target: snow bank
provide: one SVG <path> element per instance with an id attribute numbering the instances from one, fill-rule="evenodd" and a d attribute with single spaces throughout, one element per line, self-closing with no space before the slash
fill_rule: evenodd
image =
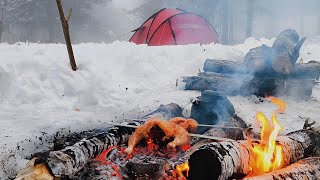
<path id="1" fill-rule="evenodd" d="M 202 69 L 205 58 L 226 59 L 241 61 L 249 49 L 263 44 L 272 45 L 272 40 L 248 38 L 243 44 L 234 46 L 212 45 L 198 45 L 157 47 L 148 47 L 144 45 L 137 45 L 125 42 L 115 42 L 111 44 L 80 44 L 74 46 L 75 55 L 79 70 L 74 73 L 69 66 L 65 45 L 59 44 L 35 44 L 21 43 L 13 45 L 0 44 L 0 121 L 1 125 L 0 132 L 1 139 L 0 146 L 0 163 L 3 167 L 0 173 L 0 177 L 4 178 L 13 177 L 17 171 L 27 162 L 25 158 L 29 157 L 32 153 L 41 151 L 51 147 L 54 133 L 61 128 L 66 128 L 66 131 L 79 131 L 100 126 L 106 126 L 102 122 L 123 118 L 134 118 L 139 117 L 154 109 L 160 105 L 175 102 L 189 109 L 190 105 L 189 99 L 199 95 L 199 92 L 185 91 L 178 91 L 175 86 L 176 80 L 179 76 L 195 75 Z M 320 89 L 317 85 L 314 101 L 307 102 L 298 102 L 288 99 L 288 113 L 282 114 L 281 118 L 287 131 L 301 128 L 304 119 L 309 118 L 314 120 L 318 119 Z M 240 97 L 233 97 L 229 99 L 234 103 L 237 113 L 249 122 L 253 122 L 256 111 L 260 110 L 270 114 L 276 108 L 271 104 L 255 97 L 244 98 Z M 301 56 L 304 62 L 311 60 L 319 60 L 320 39 L 319 41 L 307 41 L 303 47 Z"/>

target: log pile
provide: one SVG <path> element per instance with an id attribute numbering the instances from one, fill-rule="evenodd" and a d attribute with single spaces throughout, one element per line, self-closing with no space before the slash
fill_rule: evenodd
<path id="1" fill-rule="evenodd" d="M 282 31 L 276 39 L 272 47 L 269 47 L 265 45 L 251 49 L 245 56 L 242 63 L 230 60 L 220 60 L 208 59 L 205 61 L 203 69 L 205 71 L 196 76 L 182 77 L 177 80 L 177 85 L 180 89 L 187 90 L 199 90 L 197 91 L 213 90 L 225 93 L 227 95 L 244 95 L 242 96 L 255 95 L 261 96 L 270 95 L 279 96 L 286 95 L 299 98 L 310 97 L 312 94 L 312 90 L 320 74 L 320 63 L 315 61 L 311 61 L 308 63 L 296 63 L 299 56 L 299 52 L 302 45 L 306 38 L 302 38 L 299 42 L 299 35 L 293 30 L 288 30 Z"/>

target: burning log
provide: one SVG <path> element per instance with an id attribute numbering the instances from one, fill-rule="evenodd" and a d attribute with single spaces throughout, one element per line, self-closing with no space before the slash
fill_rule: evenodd
<path id="1" fill-rule="evenodd" d="M 126 142 L 133 131 L 134 130 L 130 128 L 118 127 L 111 127 L 108 132 L 102 133 L 92 138 L 88 139 L 84 139 L 71 146 L 68 146 L 61 150 L 57 151 L 51 151 L 47 160 L 48 165 L 52 172 L 56 176 L 72 176 L 74 175 L 85 166 L 85 164 L 98 155 L 104 150 L 116 145 L 121 144 Z M 130 124 L 137 125 L 141 125 L 137 121 Z"/>
<path id="2" fill-rule="evenodd" d="M 310 79 L 302 79 L 304 80 L 292 79 L 277 78 L 267 77 L 255 77 L 251 75 L 245 74 L 230 74 L 208 73 L 204 73 L 198 76 L 182 77 L 177 80 L 177 88 L 185 90 L 197 90 L 201 91 L 210 90 L 218 91 L 223 93 L 226 95 L 240 95 L 244 96 L 253 95 L 261 96 L 270 95 L 291 95 L 294 97 L 310 97 L 312 93 L 312 89 L 315 84 L 314 80 Z"/>
<path id="3" fill-rule="evenodd" d="M 63 149 L 49 152 L 43 154 L 49 154 L 44 157 L 41 158 L 48 166 L 53 175 L 59 177 L 72 177 L 88 163 L 92 159 L 103 152 L 105 150 L 113 146 L 126 143 L 134 130 L 133 128 L 115 126 L 109 128 L 105 131 L 91 131 L 94 132 L 98 132 L 98 134 L 91 134 L 91 137 L 82 137 L 83 139 L 70 146 L 65 146 Z M 162 105 L 155 111 L 145 116 L 145 118 L 152 117 L 161 117 L 165 119 L 170 118 L 176 117 L 178 115 L 182 114 L 182 109 L 176 104 L 171 103 L 167 105 Z M 127 124 L 138 126 L 142 124 L 142 122 L 133 122 Z M 30 174 L 35 173 L 35 169 L 27 167 L 26 169 L 32 170 L 33 172 L 26 172 Z M 58 147 L 64 146 L 61 143 Z"/>
<path id="4" fill-rule="evenodd" d="M 216 142 L 204 145 L 192 153 L 189 160 L 190 170 L 189 175 L 189 179 L 217 179 L 221 180 L 233 178 L 241 178 L 251 173 L 250 161 L 252 161 L 254 156 L 252 150 L 252 146 L 253 144 L 248 141 L 232 141 L 228 142 Z M 319 143 L 320 137 L 320 133 L 307 130 L 300 130 L 287 135 L 278 137 L 277 144 L 282 146 L 282 155 L 283 153 L 282 165 L 286 166 L 299 160 L 308 157 L 318 155 L 317 151 L 320 147 Z"/>
<path id="5" fill-rule="evenodd" d="M 314 180 L 319 178 L 320 176 L 320 157 L 311 157 L 309 158 L 303 159 L 293 164 L 282 169 L 278 170 L 258 176 L 245 178 L 242 180 L 275 180 L 273 179 L 282 180 L 288 179 L 293 180 Z"/>
<path id="6" fill-rule="evenodd" d="M 249 70 L 247 68 L 244 63 L 228 60 L 221 60 L 207 59 L 204 64 L 203 70 L 206 72 L 222 73 L 231 74 L 248 74 Z M 320 75 L 320 63 L 316 61 L 311 61 L 307 63 L 299 63 L 295 64 L 294 69 L 291 74 L 287 75 L 288 78 L 303 79 L 318 79 Z M 271 77 L 278 76 L 279 78 L 279 75 L 275 74 L 271 74 Z"/>

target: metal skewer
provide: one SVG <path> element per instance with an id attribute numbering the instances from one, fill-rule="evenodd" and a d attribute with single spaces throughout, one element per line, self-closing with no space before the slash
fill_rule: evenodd
<path id="1" fill-rule="evenodd" d="M 234 141 L 234 140 L 226 138 L 216 137 L 204 135 L 197 134 L 191 133 L 188 134 L 192 137 L 196 137 L 200 138 L 209 139 L 213 140 L 217 142 L 226 141 Z M 138 126 L 131 125 L 125 124 L 116 123 L 112 122 L 106 122 L 106 123 L 111 125 L 124 127 L 133 128 L 138 128 Z"/>
<path id="2" fill-rule="evenodd" d="M 198 124 L 198 127 L 204 127 L 217 128 L 232 129 L 236 129 L 243 130 L 246 128 L 238 127 L 228 126 L 214 125 Z M 122 120 L 133 121 L 140 121 L 145 122 L 148 120 L 146 119 L 124 119 Z"/>

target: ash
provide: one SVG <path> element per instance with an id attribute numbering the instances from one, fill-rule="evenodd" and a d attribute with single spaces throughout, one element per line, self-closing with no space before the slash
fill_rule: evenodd
<path id="1" fill-rule="evenodd" d="M 179 158 L 183 157 L 188 147 L 184 147 L 176 149 L 161 148 L 157 145 L 152 146 L 135 148 L 132 154 L 128 155 L 124 153 L 125 146 L 112 147 L 108 149 L 102 153 L 95 159 L 88 163 L 88 165 L 80 172 L 75 175 L 72 179 L 87 180 L 85 179 L 104 180 L 108 179 L 112 180 L 133 179 L 140 180 L 171 179 L 175 179 L 176 174 L 174 170 L 174 164 L 179 162 Z"/>

